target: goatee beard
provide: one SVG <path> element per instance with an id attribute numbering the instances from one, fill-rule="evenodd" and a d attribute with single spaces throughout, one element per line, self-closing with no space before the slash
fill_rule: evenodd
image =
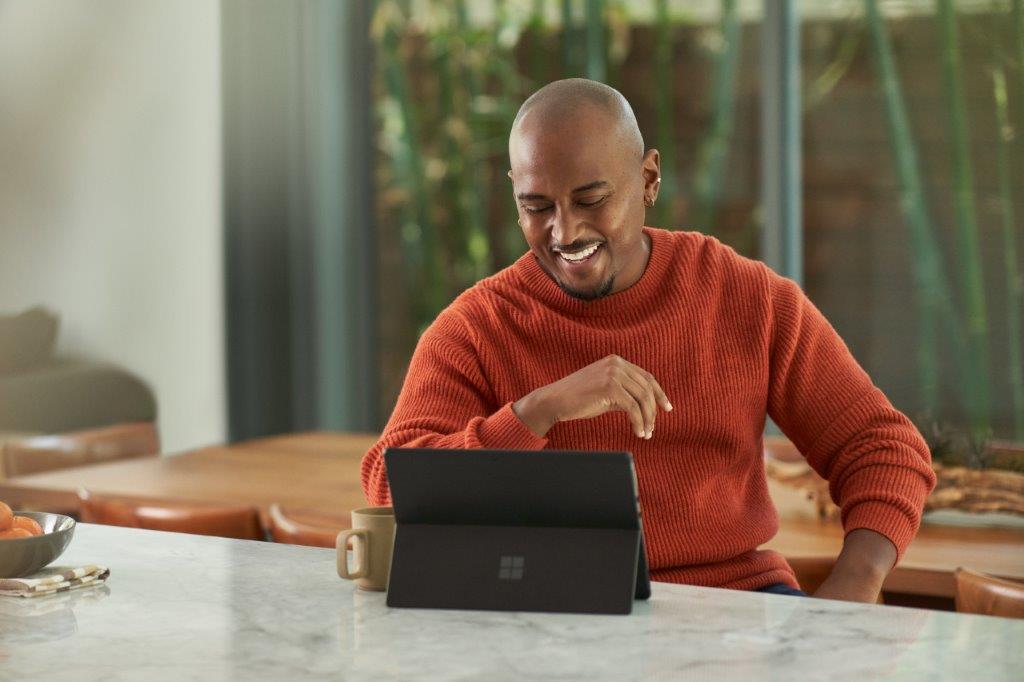
<path id="1" fill-rule="evenodd" d="M 599 287 L 589 290 L 579 290 L 571 288 L 555 277 L 555 280 L 559 287 L 568 295 L 579 300 L 586 301 L 593 301 L 604 297 L 610 294 L 614 285 L 615 276 L 612 275 Z"/>

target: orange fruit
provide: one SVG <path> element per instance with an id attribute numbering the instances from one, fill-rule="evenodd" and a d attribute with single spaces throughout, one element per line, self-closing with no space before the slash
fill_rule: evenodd
<path id="1" fill-rule="evenodd" d="M 42 535 L 43 531 L 39 523 L 30 517 L 22 516 L 14 516 L 12 528 L 20 528 L 29 531 L 34 536 Z"/>
<path id="2" fill-rule="evenodd" d="M 15 539 L 32 537 L 32 533 L 24 528 L 12 528 L 12 529 L 0 531 L 0 540 L 9 539 Z"/>
<path id="3" fill-rule="evenodd" d="M 13 518 L 13 513 L 10 507 L 4 503 L 0 501 L 0 532 L 12 528 Z"/>

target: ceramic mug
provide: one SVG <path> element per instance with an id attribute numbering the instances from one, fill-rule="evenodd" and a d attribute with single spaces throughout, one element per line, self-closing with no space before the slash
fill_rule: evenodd
<path id="1" fill-rule="evenodd" d="M 339 577 L 355 581 L 357 587 L 365 590 L 384 591 L 387 587 L 394 539 L 395 525 L 393 507 L 368 507 L 351 511 L 352 527 L 339 533 L 336 543 L 337 561 L 337 569 Z M 350 569 L 348 561 L 348 551 L 350 540 L 353 548 L 354 567 Z"/>

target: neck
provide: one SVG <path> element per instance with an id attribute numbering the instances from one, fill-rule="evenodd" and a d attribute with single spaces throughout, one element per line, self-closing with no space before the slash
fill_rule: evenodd
<path id="1" fill-rule="evenodd" d="M 640 279 L 647 268 L 651 252 L 651 248 L 650 237 L 645 233 L 641 232 L 641 244 L 636 255 L 620 271 L 616 277 L 615 284 L 610 293 L 618 293 L 632 286 Z"/>

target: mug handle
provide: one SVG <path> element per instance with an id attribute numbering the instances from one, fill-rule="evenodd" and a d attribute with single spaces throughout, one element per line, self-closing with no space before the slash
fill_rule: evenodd
<path id="1" fill-rule="evenodd" d="M 336 539 L 337 562 L 337 569 L 339 577 L 350 580 L 367 577 L 369 573 L 367 545 L 369 541 L 369 532 L 365 529 L 348 529 L 340 532 Z M 349 571 L 347 553 L 349 538 L 353 538 L 353 550 L 356 566 L 354 570 Z"/>

